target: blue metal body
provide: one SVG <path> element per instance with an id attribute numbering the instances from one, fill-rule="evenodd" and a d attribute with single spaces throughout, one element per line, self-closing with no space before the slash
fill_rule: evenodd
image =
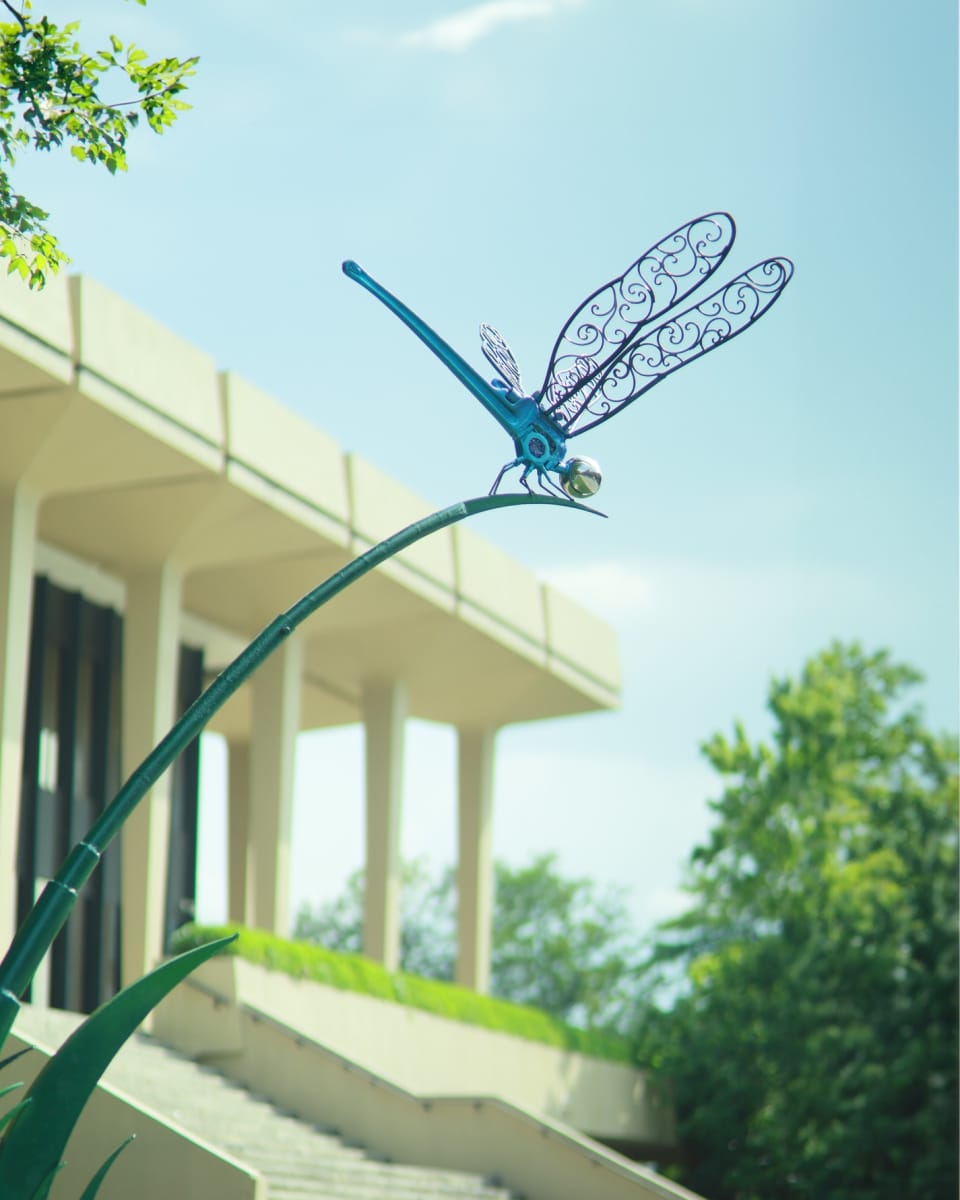
<path id="1" fill-rule="evenodd" d="M 511 436 L 517 456 L 501 469 L 490 492 L 496 492 L 506 470 L 521 466 L 520 484 L 530 492 L 529 476 L 534 473 L 541 488 L 577 500 L 595 493 L 600 485 L 600 469 L 592 459 L 577 457 L 564 460 L 567 441 L 601 424 L 678 369 L 743 333 L 776 302 L 793 274 L 793 263 L 782 257 L 763 260 L 686 309 L 677 312 L 679 304 L 701 288 L 725 260 L 734 242 L 736 227 L 730 214 L 719 212 L 702 215 L 673 231 L 648 249 L 621 274 L 592 292 L 567 320 L 555 342 L 541 388 L 527 394 L 515 358 L 501 335 L 489 325 L 479 327 L 483 353 L 500 377 L 489 383 L 410 309 L 352 261 L 345 262 L 342 269 L 389 308 L 440 359 Z"/>
<path id="2" fill-rule="evenodd" d="M 500 380 L 488 382 L 421 318 L 353 261 L 343 262 L 343 272 L 364 287 L 389 309 L 442 361 L 513 439 L 517 457 L 503 467 L 494 484 L 494 492 L 505 472 L 515 466 L 523 466 L 521 481 L 524 485 L 531 472 L 536 472 L 540 482 L 556 491 L 545 472 L 560 470 L 566 447 L 565 437 L 559 426 L 541 411 L 535 396 L 519 393 Z"/>

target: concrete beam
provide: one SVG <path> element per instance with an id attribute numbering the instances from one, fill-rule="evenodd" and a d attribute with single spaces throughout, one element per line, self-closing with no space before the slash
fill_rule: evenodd
<path id="1" fill-rule="evenodd" d="M 393 971 L 399 968 L 400 936 L 399 903 L 400 881 L 399 842 L 400 835 L 405 738 L 408 698 L 405 685 L 395 682 L 367 687 L 363 699 L 365 730 L 366 792 L 366 877 L 364 911 L 363 953 Z"/>
<path id="2" fill-rule="evenodd" d="M 245 924 L 284 936 L 289 935 L 289 866 L 296 737 L 299 728 L 302 675 L 302 643 L 296 636 L 290 638 L 254 673 L 252 734 L 250 749 L 245 905 Z"/>
<path id="3" fill-rule="evenodd" d="M 458 817 L 457 924 L 456 982 L 483 994 L 489 992 L 494 882 L 492 854 L 492 821 L 494 754 L 494 730 L 462 730 L 458 730 Z"/>
<path id="4" fill-rule="evenodd" d="M 179 651 L 180 604 L 182 581 L 179 571 L 169 564 L 128 577 L 123 630 L 122 711 L 122 756 L 124 777 L 128 777 L 168 731 L 175 720 Z M 122 856 L 122 979 L 124 986 L 144 975 L 164 953 L 165 895 L 167 891 L 172 773 L 168 770 L 154 785 L 125 824 L 121 834 Z"/>
<path id="5" fill-rule="evenodd" d="M 6 945 L 15 933 L 17 913 L 16 886 L 22 764 L 22 751 L 29 651 L 31 636 L 32 596 L 38 501 L 31 493 L 16 488 L 0 495 L 0 945 Z"/>

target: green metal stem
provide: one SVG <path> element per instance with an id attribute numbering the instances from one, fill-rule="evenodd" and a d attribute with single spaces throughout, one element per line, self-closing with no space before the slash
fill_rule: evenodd
<path id="1" fill-rule="evenodd" d="M 277 617 L 237 656 L 198 698 L 131 775 L 85 837 L 71 851 L 55 877 L 46 886 L 16 934 L 0 966 L 0 1047 L 11 1029 L 20 1006 L 19 996 L 27 989 L 40 962 L 68 918 L 80 890 L 98 864 L 105 850 L 140 801 L 177 756 L 196 738 L 213 715 L 269 655 L 313 612 L 367 572 L 417 541 L 464 518 L 493 509 L 522 504 L 550 504 L 591 512 L 584 506 L 545 495 L 525 494 L 521 495 L 496 495 L 460 502 L 413 523 L 365 552 L 326 580 Z"/>

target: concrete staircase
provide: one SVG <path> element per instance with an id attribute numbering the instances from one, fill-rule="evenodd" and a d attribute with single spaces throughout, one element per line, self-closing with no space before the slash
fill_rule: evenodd
<path id="1" fill-rule="evenodd" d="M 404 1165 L 380 1159 L 358 1146 L 345 1144 L 332 1130 L 321 1130 L 286 1113 L 211 1069 L 191 1061 L 142 1033 L 129 1040 L 107 1071 L 104 1079 L 128 1096 L 261 1172 L 267 1181 L 269 1200 L 515 1200 L 507 1189 L 468 1173 Z M 52 1048 L 60 1044 L 80 1020 L 75 1014 L 24 1007 L 15 1027 L 20 1036 Z"/>

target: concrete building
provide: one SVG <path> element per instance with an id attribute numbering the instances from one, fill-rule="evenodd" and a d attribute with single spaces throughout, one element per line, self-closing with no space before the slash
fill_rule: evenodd
<path id="1" fill-rule="evenodd" d="M 92 280 L 57 278 L 39 295 L 7 279 L 0 280 L 0 943 L 6 944 L 37 893 L 126 777 L 212 677 L 275 615 L 361 551 L 428 511 L 416 496 L 245 381 Z M 508 724 L 612 707 L 619 697 L 618 657 L 613 631 L 462 524 L 439 533 L 378 568 L 307 621 L 213 719 L 229 746 L 229 918 L 285 935 L 289 928 L 288 870 L 294 755 L 298 731 L 361 722 L 366 734 L 366 847 L 365 954 L 393 968 L 398 958 L 398 857 L 405 722 L 412 717 L 453 725 L 459 744 L 458 812 L 458 981 L 483 992 L 487 988 L 490 943 L 492 778 L 496 731 Z M 171 933 L 192 911 L 196 875 L 197 748 L 155 785 L 112 847 L 34 985 L 33 1004 L 85 1012 L 161 959 Z M 317 803 L 334 794 L 328 782 L 317 780 Z"/>

